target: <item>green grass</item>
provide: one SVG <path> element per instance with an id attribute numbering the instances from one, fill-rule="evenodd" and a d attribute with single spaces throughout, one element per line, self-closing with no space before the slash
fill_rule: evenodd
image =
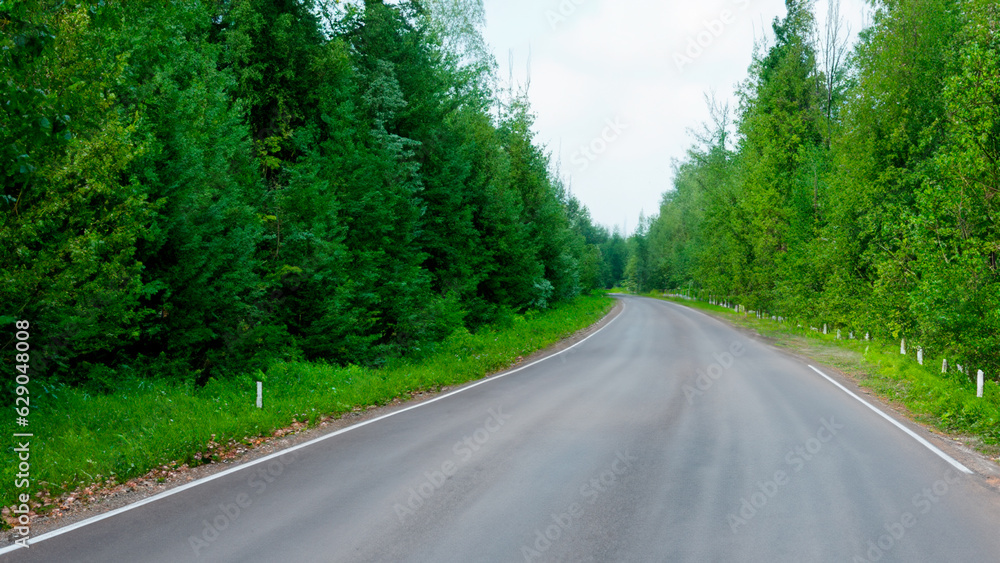
<path id="1" fill-rule="evenodd" d="M 855 378 L 860 385 L 882 399 L 905 407 L 915 419 L 939 430 L 962 438 L 971 446 L 994 458 L 1000 455 L 1000 385 L 995 381 L 986 381 L 983 398 L 976 397 L 976 384 L 974 379 L 958 372 L 949 358 L 949 373 L 941 374 L 942 358 L 926 356 L 922 366 L 917 363 L 915 350 L 908 350 L 908 355 L 901 355 L 899 342 L 867 342 L 860 339 L 850 340 L 846 331 L 838 341 L 835 329 L 830 330 L 831 334 L 823 335 L 821 331 L 814 331 L 804 323 L 801 329 L 797 323 L 780 323 L 744 314 L 702 302 L 660 297 L 658 293 L 652 296 L 717 314 L 739 326 L 754 330 L 778 345 L 837 368 Z"/>
<path id="2" fill-rule="evenodd" d="M 267 436 L 295 422 L 316 424 L 320 419 L 409 397 L 412 393 L 465 383 L 510 366 L 522 357 L 549 346 L 602 318 L 614 304 L 612 299 L 601 295 L 583 297 L 543 312 L 515 316 L 507 327 L 480 330 L 475 334 L 459 330 L 420 360 L 398 360 L 381 369 L 335 366 L 318 363 L 279 363 L 264 372 L 228 380 L 212 380 L 201 389 L 162 381 L 124 381 L 112 395 L 92 395 L 75 388 L 44 389 L 33 385 L 31 463 L 32 493 L 49 490 L 54 494 L 101 482 L 121 482 L 172 462 L 198 465 L 215 445 L 235 441 L 247 443 L 256 437 Z M 14 501 L 13 485 L 16 464 L 12 446 L 7 448 L 1 478 L 3 483 L 1 503 L 10 506 Z M 255 408 L 256 380 L 264 381 L 264 409 Z M 2 428 L 8 437 L 17 429 L 7 420 Z"/>

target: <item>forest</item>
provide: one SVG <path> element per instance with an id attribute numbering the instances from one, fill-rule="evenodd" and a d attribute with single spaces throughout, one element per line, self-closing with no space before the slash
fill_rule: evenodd
<path id="1" fill-rule="evenodd" d="M 659 214 L 645 218 L 628 241 L 627 286 L 635 291 L 674 289 L 699 298 L 726 300 L 766 314 L 852 331 L 898 342 L 904 338 L 938 356 L 982 367 L 995 380 L 1000 369 L 1000 193 L 1000 6 L 992 0 L 883 0 L 872 3 L 872 17 L 852 47 L 835 1 L 820 28 L 812 1 L 787 0 L 787 17 L 775 20 L 766 39 L 758 43 L 746 79 L 737 87 L 737 108 L 708 99 L 714 118 L 695 135 L 695 142 L 684 159 L 674 162 L 673 187 L 663 195 Z"/>
<path id="2" fill-rule="evenodd" d="M 526 88 L 497 79 L 497 65 L 480 35 L 484 14 L 480 0 L 341 3 L 321 0 L 15 1 L 0 2 L 0 65 L 4 70 L 0 113 L 0 325 L 31 321 L 33 381 L 111 391 L 122 379 L 154 377 L 199 384 L 290 360 L 377 367 L 396 357 L 420 356 L 456 330 L 506 323 L 513 315 L 545 308 L 618 281 L 625 267 L 626 241 L 591 220 L 588 210 L 567 192 L 547 149 L 535 140 Z M 14 357 L 13 331 L 0 338 L 0 347 Z"/>
<path id="3" fill-rule="evenodd" d="M 884 0 L 873 3 L 870 21 L 852 44 L 836 1 L 820 19 L 814 1 L 787 0 L 787 12 L 758 43 L 734 109 L 707 96 L 712 115 L 683 159 L 674 162 L 672 184 L 658 211 L 627 236 L 594 222 L 585 206 L 569 193 L 549 150 L 536 139 L 527 89 L 502 78 L 481 33 L 485 15 L 481 0 L 341 3 L 323 0 L 246 0 L 139 2 L 17 0 L 0 4 L 0 65 L 4 70 L 0 111 L 0 324 L 31 320 L 35 379 L 109 390 L 122 378 L 152 376 L 199 383 L 295 360 L 378 367 L 395 357 L 421 356 L 458 329 L 476 330 L 616 284 L 639 292 L 675 290 L 887 339 L 902 339 L 1000 373 L 1000 216 L 1000 8 L 991 0 Z M 0 349 L 13 352 L 13 332 L 0 339 Z"/>

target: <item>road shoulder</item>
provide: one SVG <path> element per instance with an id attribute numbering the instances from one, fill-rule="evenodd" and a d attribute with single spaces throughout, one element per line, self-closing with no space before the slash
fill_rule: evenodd
<path id="1" fill-rule="evenodd" d="M 877 392 L 863 383 L 875 377 L 866 366 L 861 355 L 834 345 L 787 333 L 764 334 L 755 327 L 750 319 L 742 319 L 701 309 L 673 299 L 666 300 L 711 317 L 732 327 L 746 336 L 769 346 L 780 353 L 801 363 L 807 369 L 811 366 L 815 366 L 849 390 L 919 435 L 976 473 L 984 485 L 1000 493 L 1000 459 L 990 447 L 984 450 L 982 442 L 975 437 L 943 431 L 913 412 L 900 402 Z M 835 387 L 831 386 L 829 391 L 843 393 Z"/>
<path id="2" fill-rule="evenodd" d="M 36 537 L 130 505 L 188 484 L 234 468 L 344 429 L 396 412 L 485 381 L 560 353 L 587 338 L 614 320 L 624 308 L 624 302 L 618 298 L 611 310 L 596 323 L 578 331 L 551 346 L 519 359 L 515 364 L 461 385 L 443 387 L 435 391 L 416 392 L 406 399 L 398 397 L 386 405 L 359 409 L 339 417 L 327 417 L 315 426 L 309 427 L 302 423 L 277 430 L 273 436 L 263 439 L 252 447 L 242 445 L 221 452 L 220 461 L 193 467 L 183 466 L 177 469 L 163 468 L 114 486 L 86 490 L 93 496 L 93 501 L 85 502 L 71 495 L 55 514 L 38 517 L 32 521 L 32 536 Z M 0 539 L 0 549 L 14 544 L 14 530 L 6 530 Z"/>

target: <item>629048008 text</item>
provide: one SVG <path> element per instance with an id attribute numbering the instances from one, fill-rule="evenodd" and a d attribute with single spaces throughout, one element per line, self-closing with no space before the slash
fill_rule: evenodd
<path id="1" fill-rule="evenodd" d="M 13 438 L 17 445 L 14 449 L 17 464 L 14 485 L 17 492 L 17 500 L 12 509 L 17 524 L 14 528 L 17 544 L 27 547 L 30 536 L 31 521 L 30 498 L 30 440 L 34 435 L 26 431 L 29 427 L 30 415 L 30 391 L 28 386 L 30 382 L 30 332 L 30 322 L 23 320 L 15 322 L 15 365 L 14 369 L 15 389 L 15 403 L 16 425 L 25 431 L 14 433 Z"/>

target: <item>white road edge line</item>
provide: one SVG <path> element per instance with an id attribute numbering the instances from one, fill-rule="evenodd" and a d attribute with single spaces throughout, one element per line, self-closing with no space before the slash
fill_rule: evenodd
<path id="1" fill-rule="evenodd" d="M 893 418 L 854 393 L 820 370 L 810 364 L 809 367 L 813 370 L 842 390 L 906 433 L 934 453 L 943 459 L 957 469 L 967 474 L 973 475 L 975 472 L 971 470 Z M 692 307 L 684 307 L 688 310 L 700 313 L 707 317 L 717 321 L 714 317 Z M 671 303 L 684 306 L 684 304 L 676 303 L 671 301 L 657 300 L 667 303 Z"/>
<path id="2" fill-rule="evenodd" d="M 845 392 L 906 433 L 921 444 L 959 470 L 969 475 L 976 474 L 974 472 L 896 420 L 854 393 L 826 374 L 810 364 L 810 368 Z"/>
<path id="3" fill-rule="evenodd" d="M 809 364 L 810 368 L 849 395 L 860 402 L 891 423 L 906 433 L 914 439 L 957 469 L 967 474 L 973 475 L 975 472 L 971 470 L 896 420 L 868 402 L 854 393 L 820 370 Z M 667 303 L 672 303 L 683 306 L 688 310 L 700 313 L 709 318 L 718 321 L 719 320 L 695 308 L 686 306 L 682 304 L 670 301 L 658 300 Z"/>
<path id="4" fill-rule="evenodd" d="M 194 487 L 265 462 L 334 437 L 352 430 L 416 409 L 501 378 L 508 376 L 565 353 L 582 344 L 615 322 L 625 311 L 625 302 L 621 301 L 622 309 L 616 317 L 582 340 L 565 349 L 521 367 L 483 379 L 475 383 L 427 401 L 366 421 L 351 426 L 269 455 L 178 487 L 103 514 L 95 516 L 39 536 L 27 542 L 28 547 L 37 543 L 75 530 L 184 491 Z M 0 549 L 0 555 L 23 548 L 19 543 Z"/>

